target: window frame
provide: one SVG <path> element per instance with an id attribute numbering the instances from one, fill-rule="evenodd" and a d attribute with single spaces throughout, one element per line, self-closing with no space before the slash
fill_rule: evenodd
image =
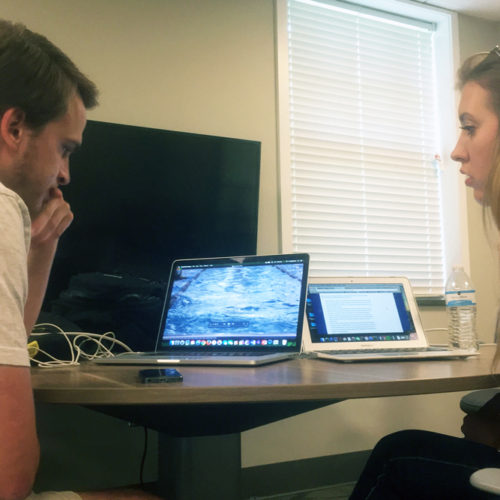
<path id="1" fill-rule="evenodd" d="M 435 23 L 436 27 L 435 45 L 438 82 L 436 82 L 437 90 L 438 113 L 441 122 L 435 126 L 441 135 L 441 174 L 443 217 L 442 225 L 444 249 L 445 280 L 454 265 L 462 265 L 466 271 L 470 271 L 467 219 L 466 188 L 460 177 L 458 165 L 450 159 L 450 155 L 456 143 L 459 124 L 457 118 L 458 93 L 455 89 L 455 80 L 456 70 L 459 66 L 458 35 L 458 22 L 456 14 L 436 7 L 411 4 L 403 0 L 355 0 L 355 4 Z M 290 143 L 288 85 L 288 29 L 287 0 L 275 0 L 277 97 L 278 166 L 279 186 L 280 250 L 285 253 L 294 251 L 292 241 L 292 209 L 290 159 Z M 315 0 L 327 4 L 329 0 Z"/>

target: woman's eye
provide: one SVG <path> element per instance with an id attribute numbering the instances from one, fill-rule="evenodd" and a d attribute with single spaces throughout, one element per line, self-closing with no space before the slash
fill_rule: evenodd
<path id="1" fill-rule="evenodd" d="M 475 130 L 475 127 L 473 126 L 461 126 L 463 127 L 459 127 L 467 133 L 467 135 L 472 136 Z"/>

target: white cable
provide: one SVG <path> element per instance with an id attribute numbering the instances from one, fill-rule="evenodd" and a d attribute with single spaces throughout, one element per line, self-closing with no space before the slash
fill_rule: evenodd
<path id="1" fill-rule="evenodd" d="M 432 329 L 427 329 L 426 328 L 425 333 L 437 331 L 448 331 L 448 328 L 430 328 Z"/>
<path id="2" fill-rule="evenodd" d="M 35 327 L 46 327 L 48 326 L 56 329 L 59 333 L 63 335 L 68 345 L 71 355 L 71 360 L 60 360 L 42 350 L 38 349 L 38 351 L 52 359 L 52 361 L 43 362 L 35 359 L 32 356 L 31 359 L 41 367 L 68 366 L 75 365 L 79 364 L 72 344 L 68 336 L 61 328 L 56 325 L 51 324 L 47 323 L 43 323 L 38 325 L 35 325 Z M 43 333 L 32 333 L 31 336 L 41 336 L 55 333 L 53 332 L 45 332 Z"/>
<path id="3" fill-rule="evenodd" d="M 40 353 L 48 357 L 51 361 L 41 361 L 30 355 L 30 359 L 40 367 L 47 368 L 78 365 L 80 358 L 92 360 L 101 357 L 112 357 L 114 355 L 111 349 L 116 345 L 121 346 L 125 351 L 133 352 L 131 348 L 123 342 L 115 338 L 114 332 L 107 332 L 102 334 L 98 334 L 85 332 L 66 332 L 58 326 L 50 323 L 42 323 L 35 325 L 34 329 L 50 327 L 56 330 L 56 332 L 32 332 L 30 336 L 37 337 L 53 334 L 62 334 L 67 342 L 70 350 L 71 356 L 70 360 L 57 359 L 52 355 L 42 349 L 38 348 L 36 355 Z M 88 354 L 82 347 L 89 342 L 96 345 L 93 352 Z M 70 340 L 69 336 L 74 336 L 73 341 Z"/>

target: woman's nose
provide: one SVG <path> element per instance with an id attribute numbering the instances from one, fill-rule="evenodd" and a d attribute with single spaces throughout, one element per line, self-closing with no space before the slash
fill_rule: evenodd
<path id="1" fill-rule="evenodd" d="M 464 149 L 461 145 L 459 140 L 456 145 L 450 156 L 451 156 L 452 160 L 459 162 L 464 162 L 466 158 L 466 154 Z"/>

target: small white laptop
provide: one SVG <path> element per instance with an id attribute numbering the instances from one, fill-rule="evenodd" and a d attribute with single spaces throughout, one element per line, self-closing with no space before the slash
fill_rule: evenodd
<path id="1" fill-rule="evenodd" d="M 423 330 L 416 301 L 409 280 L 403 277 L 385 277 L 381 278 L 363 277 L 339 277 L 335 278 L 310 278 L 308 286 L 304 339 L 303 347 L 305 352 L 320 358 L 346 362 L 355 361 L 458 358 L 477 355 L 476 351 L 460 350 L 451 350 L 446 347 L 434 347 L 429 345 Z"/>
<path id="2" fill-rule="evenodd" d="M 179 260 L 173 262 L 157 339 L 155 352 L 131 353 L 127 352 L 108 358 L 97 358 L 94 362 L 106 364 L 193 365 L 224 365 L 255 366 L 295 357 L 300 353 L 309 258 L 308 254 L 286 254 Z"/>

